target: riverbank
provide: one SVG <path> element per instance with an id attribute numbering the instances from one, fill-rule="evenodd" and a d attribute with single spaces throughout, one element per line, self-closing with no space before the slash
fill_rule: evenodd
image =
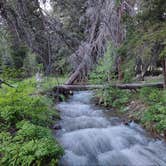
<path id="1" fill-rule="evenodd" d="M 45 95 L 40 95 L 42 91 L 45 91 L 57 84 L 57 79 L 50 77 L 46 77 L 48 78 L 43 78 L 38 82 L 33 78 L 26 79 L 22 81 L 9 81 L 15 88 L 10 88 L 4 85 L 0 90 L 0 130 L 0 165 L 8 166 L 9 165 L 38 165 L 42 166 L 47 165 L 57 165 L 59 159 L 63 154 L 63 150 L 61 146 L 55 139 L 52 133 L 52 127 L 60 117 L 54 106 L 52 99 Z M 64 80 L 63 78 L 59 78 L 60 81 Z"/>
<path id="2" fill-rule="evenodd" d="M 134 121 L 138 123 L 150 133 L 153 137 L 166 140 L 166 96 L 166 91 L 161 90 L 152 88 L 143 88 L 139 90 L 136 92 L 132 92 L 128 90 L 123 90 L 115 89 L 109 88 L 111 89 L 103 90 L 99 90 L 95 91 L 95 94 L 93 100 L 97 105 L 113 110 L 109 112 L 110 116 L 117 116 L 123 119 L 123 122 L 127 125 L 130 121 Z"/>
<path id="3" fill-rule="evenodd" d="M 63 147 L 65 151 L 64 155 L 61 159 L 59 165 L 62 166 L 94 166 L 98 165 L 102 166 L 119 165 L 133 166 L 150 165 L 158 165 L 165 166 L 166 162 L 165 155 L 166 145 L 163 141 L 155 140 L 151 137 L 138 125 L 134 123 L 127 125 L 122 124 L 120 118 L 112 117 L 105 114 L 113 111 L 105 111 L 107 110 L 96 106 L 91 102 L 93 91 L 77 91 L 79 92 L 74 92 L 72 96 L 71 95 L 67 101 L 61 102 L 56 105 L 57 109 L 60 110 L 61 119 L 58 124 L 61 126 L 61 129 L 57 131 L 55 136 Z"/>

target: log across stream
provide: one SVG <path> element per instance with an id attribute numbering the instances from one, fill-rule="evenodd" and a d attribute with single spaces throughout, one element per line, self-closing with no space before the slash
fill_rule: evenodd
<path id="1" fill-rule="evenodd" d="M 60 162 L 60 166 L 166 166 L 166 145 L 163 141 L 159 140 L 155 140 L 149 137 L 145 131 L 138 125 L 132 122 L 127 126 L 124 125 L 119 118 L 115 117 L 108 117 L 105 111 L 107 110 L 102 110 L 94 106 L 90 101 L 92 96 L 92 92 L 86 91 L 80 92 L 74 92 L 73 96 L 65 102 L 61 102 L 56 106 L 58 110 L 60 110 L 61 117 L 62 119 L 58 122 L 62 129 L 57 132 L 56 136 L 64 148 L 65 150 L 65 154 L 62 158 Z"/>

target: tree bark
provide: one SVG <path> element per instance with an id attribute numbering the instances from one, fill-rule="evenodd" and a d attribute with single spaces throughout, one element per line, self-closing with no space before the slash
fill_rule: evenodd
<path id="1" fill-rule="evenodd" d="M 71 85 L 75 83 L 77 80 L 78 82 L 78 79 L 82 71 L 82 69 L 83 71 L 85 67 L 86 69 L 86 56 L 85 56 L 82 61 L 78 68 L 76 70 L 70 77 L 67 81 L 66 83 L 67 85 Z"/>
<path id="2" fill-rule="evenodd" d="M 112 87 L 112 88 L 125 89 L 134 90 L 146 87 L 157 88 L 163 88 L 163 82 L 159 82 L 155 83 L 138 83 L 124 84 L 120 84 L 104 85 L 61 85 L 57 86 L 52 90 L 57 91 L 58 88 L 61 92 L 64 92 L 65 90 L 67 91 L 71 91 L 69 90 L 73 91 L 88 90 L 96 89 L 100 89 L 107 88 L 105 89 Z"/>
<path id="3" fill-rule="evenodd" d="M 120 82 L 123 78 L 122 66 L 121 68 L 122 65 L 122 58 L 120 57 L 118 57 L 118 79 Z"/>
<path id="4" fill-rule="evenodd" d="M 164 58 L 162 63 L 163 69 L 164 83 L 164 87 L 166 90 L 166 58 Z"/>

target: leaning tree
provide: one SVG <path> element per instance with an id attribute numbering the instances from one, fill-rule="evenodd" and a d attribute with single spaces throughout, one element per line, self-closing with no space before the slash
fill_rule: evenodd
<path id="1" fill-rule="evenodd" d="M 86 29 L 86 40 L 82 42 L 78 49 L 71 57 L 71 62 L 75 62 L 73 64 L 74 68 L 73 73 L 70 77 L 66 83 L 67 84 L 74 84 L 74 83 L 79 81 L 87 76 L 88 72 L 92 69 L 93 65 L 97 63 L 98 59 L 102 56 L 103 56 L 107 46 L 108 41 L 112 41 L 114 47 L 119 47 L 119 46 L 125 38 L 125 28 L 121 22 L 121 18 L 123 14 L 123 13 L 127 11 L 130 15 L 134 15 L 134 3 L 130 3 L 130 1 L 127 1 L 123 0 L 118 3 L 114 3 L 116 2 L 112 0 L 88 0 L 86 3 L 86 12 L 84 16 L 88 23 Z M 119 57 L 118 62 L 120 65 L 121 61 Z M 119 74 L 120 72 L 120 66 L 119 68 Z"/>

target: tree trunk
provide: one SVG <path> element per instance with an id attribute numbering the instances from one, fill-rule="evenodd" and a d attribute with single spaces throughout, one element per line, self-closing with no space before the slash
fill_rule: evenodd
<path id="1" fill-rule="evenodd" d="M 106 89 L 111 87 L 113 88 L 126 89 L 133 90 L 143 88 L 145 87 L 158 88 L 160 89 L 163 88 L 163 82 L 158 82 L 154 83 L 137 83 L 123 84 L 119 83 L 121 84 L 103 85 L 80 85 L 82 84 L 76 85 L 61 85 L 57 86 L 52 90 L 56 92 L 57 92 L 58 89 L 60 93 L 67 91 L 69 92 L 70 91 L 75 91 L 86 90 L 101 89 L 106 88 Z"/>
<path id="2" fill-rule="evenodd" d="M 166 58 L 164 58 L 162 63 L 163 69 L 164 83 L 164 87 L 166 90 Z"/>
<path id="3" fill-rule="evenodd" d="M 123 78 L 123 74 L 121 66 L 122 66 L 122 58 L 120 56 L 118 59 L 118 79 L 120 82 Z"/>
<path id="4" fill-rule="evenodd" d="M 85 67 L 85 62 L 86 64 L 85 60 L 85 56 L 81 63 L 77 69 L 70 77 L 67 81 L 66 83 L 67 85 L 71 85 L 75 83 L 78 79 L 80 74 L 81 74 L 81 72 Z"/>

